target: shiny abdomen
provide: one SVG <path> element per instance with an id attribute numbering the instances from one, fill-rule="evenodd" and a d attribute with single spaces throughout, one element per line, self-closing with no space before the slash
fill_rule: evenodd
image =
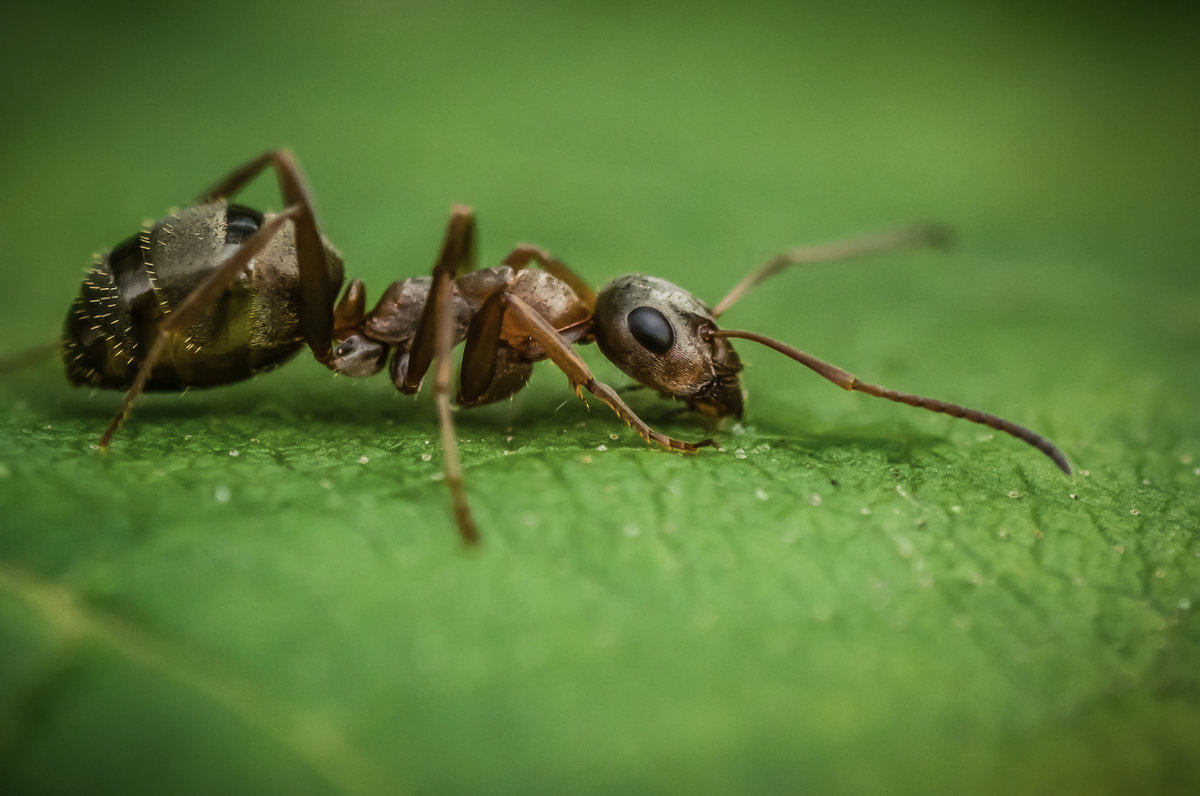
<path id="1" fill-rule="evenodd" d="M 248 208 L 217 202 L 183 209 L 113 249 L 89 270 L 64 325 L 63 356 L 71 383 L 118 389 L 130 387 L 163 319 L 218 267 L 234 250 L 257 230 L 264 216 Z M 288 223 L 251 262 L 249 269 L 190 328 L 172 337 L 161 360 L 154 367 L 146 387 L 150 390 L 170 390 L 233 383 L 283 363 L 304 345 L 298 315 L 298 276 L 292 224 Z M 342 260 L 329 250 L 331 277 L 335 290 L 342 280 Z"/>

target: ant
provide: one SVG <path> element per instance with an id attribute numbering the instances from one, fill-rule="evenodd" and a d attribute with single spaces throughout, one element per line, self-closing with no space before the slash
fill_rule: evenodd
<path id="1" fill-rule="evenodd" d="M 1007 420 L 972 409 L 864 383 L 850 373 L 759 333 L 718 328 L 716 319 L 758 283 L 792 266 L 946 242 L 943 229 L 917 226 L 786 251 L 743 279 L 713 310 L 665 279 L 635 274 L 619 277 L 597 292 L 559 260 L 533 245 L 518 245 L 495 267 L 476 269 L 476 226 L 470 208 L 454 206 L 431 275 L 393 282 L 368 313 L 363 282 L 353 279 L 335 304 L 344 273 L 340 254 L 320 233 L 308 187 L 291 153 L 281 150 L 266 153 L 231 172 L 190 206 L 176 211 L 108 252 L 90 269 L 65 322 L 62 349 L 68 377 L 72 384 L 126 390 L 125 398 L 98 442 L 104 450 L 141 392 L 215 386 L 239 381 L 280 365 L 306 345 L 315 359 L 336 373 L 362 378 L 385 369 L 400 392 L 416 393 L 432 364 L 446 480 L 462 542 L 474 546 L 480 537 L 466 500 L 451 411 L 451 351 L 464 342 L 456 402 L 468 408 L 510 397 L 527 384 L 534 363 L 547 358 L 565 373 L 579 398 L 585 389 L 609 407 L 647 442 L 687 454 L 716 443 L 680 441 L 650 428 L 610 386 L 597 381 L 571 345 L 595 342 L 603 354 L 640 385 L 684 401 L 687 408 L 715 419 L 742 416 L 741 364 L 730 340 L 742 339 L 762 344 L 808 367 L 840 387 L 983 424 L 1031 444 L 1070 474 L 1065 456 L 1046 438 Z M 265 214 L 229 201 L 237 192 L 267 168 L 275 172 L 286 209 Z"/>

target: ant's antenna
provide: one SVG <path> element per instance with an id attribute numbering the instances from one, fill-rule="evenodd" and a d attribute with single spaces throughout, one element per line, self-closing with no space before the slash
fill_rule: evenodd
<path id="1" fill-rule="evenodd" d="M 735 330 L 715 330 L 709 333 L 711 337 L 738 338 L 753 341 L 773 349 L 812 369 L 824 378 L 849 391 L 855 391 L 981 424 L 1013 436 L 1033 446 L 1046 455 L 1065 473 L 1070 475 L 1072 471 L 1063 453 L 1049 440 L 1027 428 L 997 416 L 959 405 L 863 383 L 853 374 L 776 340 L 754 332 Z"/>
<path id="2" fill-rule="evenodd" d="M 949 228 L 936 224 L 920 224 L 911 226 L 883 231 L 810 246 L 795 247 L 768 260 L 763 266 L 747 275 L 717 304 L 712 317 L 718 317 L 753 288 L 766 279 L 793 266 L 828 262 L 904 248 L 926 246 L 945 249 L 953 241 Z"/>

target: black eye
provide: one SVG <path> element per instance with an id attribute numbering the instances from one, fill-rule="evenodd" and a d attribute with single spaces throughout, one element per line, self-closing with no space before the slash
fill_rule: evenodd
<path id="1" fill-rule="evenodd" d="M 651 307 L 643 306 L 631 311 L 627 317 L 627 321 L 629 329 L 634 338 L 649 351 L 658 354 L 663 354 L 671 348 L 674 342 L 674 332 L 672 326 L 661 312 Z"/>

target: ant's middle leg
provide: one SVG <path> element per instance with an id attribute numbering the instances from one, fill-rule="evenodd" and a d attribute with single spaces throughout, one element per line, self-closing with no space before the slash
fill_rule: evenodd
<path id="1" fill-rule="evenodd" d="M 444 460 L 443 467 L 446 482 L 449 487 L 459 533 L 464 544 L 471 546 L 479 543 L 479 533 L 466 499 L 450 400 L 450 385 L 452 378 L 450 357 L 455 341 L 455 328 L 458 322 L 454 286 L 455 278 L 473 264 L 476 248 L 474 218 L 470 208 L 456 205 L 448 223 L 444 241 L 433 271 L 433 278 L 407 358 L 397 359 L 399 370 L 392 375 L 396 386 L 403 392 L 412 393 L 417 391 L 431 363 L 436 362 L 434 374 L 436 406 Z"/>
<path id="2" fill-rule="evenodd" d="M 552 256 L 543 249 L 531 244 L 519 244 L 501 262 L 518 270 L 527 266 L 534 261 L 545 271 L 553 275 L 566 284 L 573 290 L 589 311 L 594 310 L 596 299 L 595 291 L 588 283 L 560 260 Z"/>
<path id="3" fill-rule="evenodd" d="M 456 319 L 454 309 L 453 284 L 457 277 L 472 267 L 476 257 L 476 228 L 473 213 L 467 206 L 455 206 L 452 211 L 440 253 L 433 269 L 433 281 L 407 355 L 399 360 L 398 371 L 393 374 L 393 379 L 399 391 L 409 394 L 416 393 L 434 358 L 437 347 L 437 331 L 440 314 L 448 315 L 452 334 Z M 446 313 L 440 312 L 444 303 L 447 309 Z"/>
<path id="4" fill-rule="evenodd" d="M 478 406 L 494 402 L 513 395 L 525 386 L 531 376 L 534 362 L 502 343 L 502 331 L 508 303 L 505 297 L 505 287 L 497 289 L 484 301 L 468 327 L 463 353 L 457 402 L 464 406 Z"/>

